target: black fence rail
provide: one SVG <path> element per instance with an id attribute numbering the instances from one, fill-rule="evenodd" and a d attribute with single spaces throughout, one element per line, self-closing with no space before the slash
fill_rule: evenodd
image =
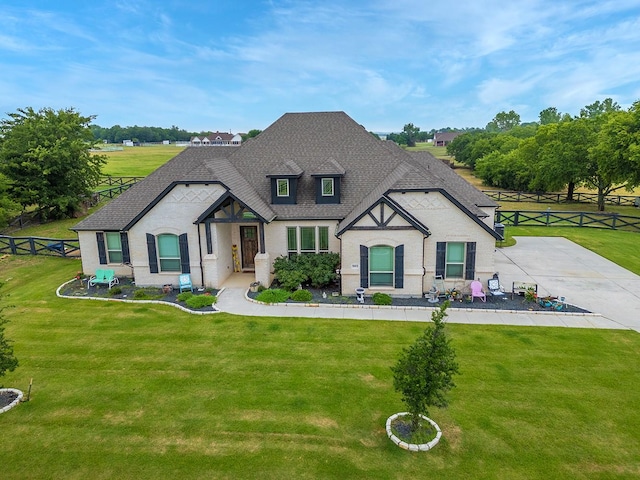
<path id="1" fill-rule="evenodd" d="M 552 226 L 585 227 L 599 228 L 620 230 L 636 232 L 640 232 L 640 217 L 629 216 L 612 213 L 573 212 L 557 211 L 509 211 L 497 210 L 495 216 L 495 223 L 511 226 Z"/>
<path id="2" fill-rule="evenodd" d="M 105 176 L 100 177 L 100 185 L 106 185 L 110 186 L 117 185 L 131 185 L 136 183 L 146 177 L 137 177 L 127 176 L 121 177 Z"/>
<path id="3" fill-rule="evenodd" d="M 550 203 L 562 203 L 566 201 L 566 193 L 541 193 L 483 190 L 482 192 L 491 198 L 498 201 L 521 202 Z M 627 206 L 640 206 L 640 196 L 626 195 L 610 195 L 605 197 L 605 204 Z M 597 203 L 599 195 L 592 193 L 575 192 L 573 196 L 573 201 L 580 203 Z"/>
<path id="4" fill-rule="evenodd" d="M 112 199 L 130 188 L 134 184 L 125 184 L 117 186 L 111 188 L 100 190 L 93 193 L 92 198 L 92 205 L 96 204 L 103 200 Z"/>
<path id="5" fill-rule="evenodd" d="M 27 255 L 44 255 L 66 257 L 80 257 L 79 239 L 62 239 L 35 237 L 15 237 L 0 235 L 0 254 Z"/>

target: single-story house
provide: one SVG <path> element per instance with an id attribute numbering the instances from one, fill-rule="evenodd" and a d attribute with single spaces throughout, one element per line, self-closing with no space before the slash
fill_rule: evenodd
<path id="1" fill-rule="evenodd" d="M 494 247 L 499 236 L 494 230 L 494 212 L 498 205 L 428 152 L 409 152 L 388 141 L 379 140 L 343 112 L 287 113 L 256 137 L 238 147 L 188 148 L 118 197 L 73 227 L 78 233 L 84 273 L 107 267 L 122 276 L 133 276 L 139 286 L 177 285 L 180 273 L 190 273 L 194 284 L 218 289 L 234 271 L 254 272 L 255 280 L 267 286 L 273 279 L 273 259 L 292 254 L 338 252 L 341 259 L 341 293 L 353 296 L 355 288 L 365 288 L 368 294 L 379 290 L 397 296 L 421 296 L 432 287 L 435 274 L 444 276 L 446 286 L 462 288 L 475 278 L 489 278 L 494 272 Z"/>
<path id="2" fill-rule="evenodd" d="M 434 133 L 433 144 L 435 146 L 446 146 L 452 142 L 455 138 L 462 134 L 462 132 L 457 132 L 438 132 Z"/>
<path id="3" fill-rule="evenodd" d="M 212 132 L 196 136 L 195 136 L 190 139 L 190 145 L 199 147 L 202 146 L 229 146 L 227 145 L 239 146 L 242 142 L 242 138 L 240 134 L 236 134 L 221 132 Z"/>

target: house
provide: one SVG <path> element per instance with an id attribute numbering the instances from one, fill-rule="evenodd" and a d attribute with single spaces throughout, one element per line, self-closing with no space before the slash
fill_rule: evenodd
<path id="1" fill-rule="evenodd" d="M 192 137 L 190 141 L 190 146 L 226 146 L 230 145 L 237 146 L 241 145 L 242 139 L 241 134 L 236 134 L 221 132 L 212 132 L 198 136 Z"/>
<path id="2" fill-rule="evenodd" d="M 462 134 L 462 132 L 434 132 L 433 145 L 436 146 L 446 146 L 452 142 L 456 137 Z"/>
<path id="3" fill-rule="evenodd" d="M 365 288 L 368 293 L 380 291 L 399 296 L 421 296 L 432 287 L 434 275 L 443 275 L 447 286 L 461 288 L 475 278 L 489 278 L 494 272 L 494 246 L 499 236 L 493 229 L 495 203 L 428 152 L 407 152 L 392 142 L 378 140 L 343 112 L 287 113 L 253 139 L 239 147 L 188 148 L 73 228 L 78 234 L 85 274 L 107 266 L 121 276 L 134 276 L 136 284 L 146 286 L 177 285 L 179 273 L 190 273 L 195 284 L 218 289 L 235 270 L 254 272 L 256 281 L 268 286 L 273 278 L 273 260 L 279 256 L 320 252 L 338 252 L 341 257 L 341 293 L 352 296 L 356 288 Z"/>

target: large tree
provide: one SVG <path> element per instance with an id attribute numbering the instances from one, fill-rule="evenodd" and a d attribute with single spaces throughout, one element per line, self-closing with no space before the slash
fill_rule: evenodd
<path id="1" fill-rule="evenodd" d="M 89 196 L 99 181 L 102 165 L 107 161 L 105 156 L 92 154 L 89 149 L 96 144 L 89 125 L 95 116 L 83 116 L 72 108 L 57 110 L 46 108 L 37 111 L 28 107 L 9 114 L 9 117 L 0 121 L 0 173 L 4 174 L 9 181 L 8 192 L 9 196 L 24 208 L 34 205 L 39 209 L 44 217 L 56 217 L 69 216 L 78 210 L 84 197 Z"/>
<path id="2" fill-rule="evenodd" d="M 501 111 L 494 117 L 492 121 L 487 124 L 486 130 L 490 132 L 504 132 L 509 130 L 519 125 L 521 120 L 520 115 L 513 110 L 507 112 Z"/>
<path id="3" fill-rule="evenodd" d="M 416 141 L 420 132 L 420 128 L 415 126 L 411 123 L 409 123 L 404 125 L 403 130 L 406 136 L 407 142 L 407 147 L 415 147 Z"/>

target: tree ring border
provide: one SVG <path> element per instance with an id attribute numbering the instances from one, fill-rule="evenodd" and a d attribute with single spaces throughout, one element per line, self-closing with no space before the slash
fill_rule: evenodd
<path id="1" fill-rule="evenodd" d="M 23 397 L 23 392 L 17 389 L 11 388 L 0 388 L 0 392 L 12 392 L 17 394 L 18 395 L 16 399 L 8 405 L 0 409 L 0 414 L 1 414 L 9 410 L 19 404 Z"/>
<path id="2" fill-rule="evenodd" d="M 393 415 L 388 418 L 386 424 L 386 431 L 388 436 L 394 444 L 406 450 L 415 452 L 422 451 L 429 451 L 438 444 L 442 435 L 440 427 L 431 419 L 419 413 L 420 417 L 428 422 L 435 428 L 437 433 L 434 439 L 427 443 L 421 444 L 415 444 L 404 442 L 392 433 L 391 426 L 392 422 L 399 417 L 411 415 L 409 412 L 401 412 Z"/>

